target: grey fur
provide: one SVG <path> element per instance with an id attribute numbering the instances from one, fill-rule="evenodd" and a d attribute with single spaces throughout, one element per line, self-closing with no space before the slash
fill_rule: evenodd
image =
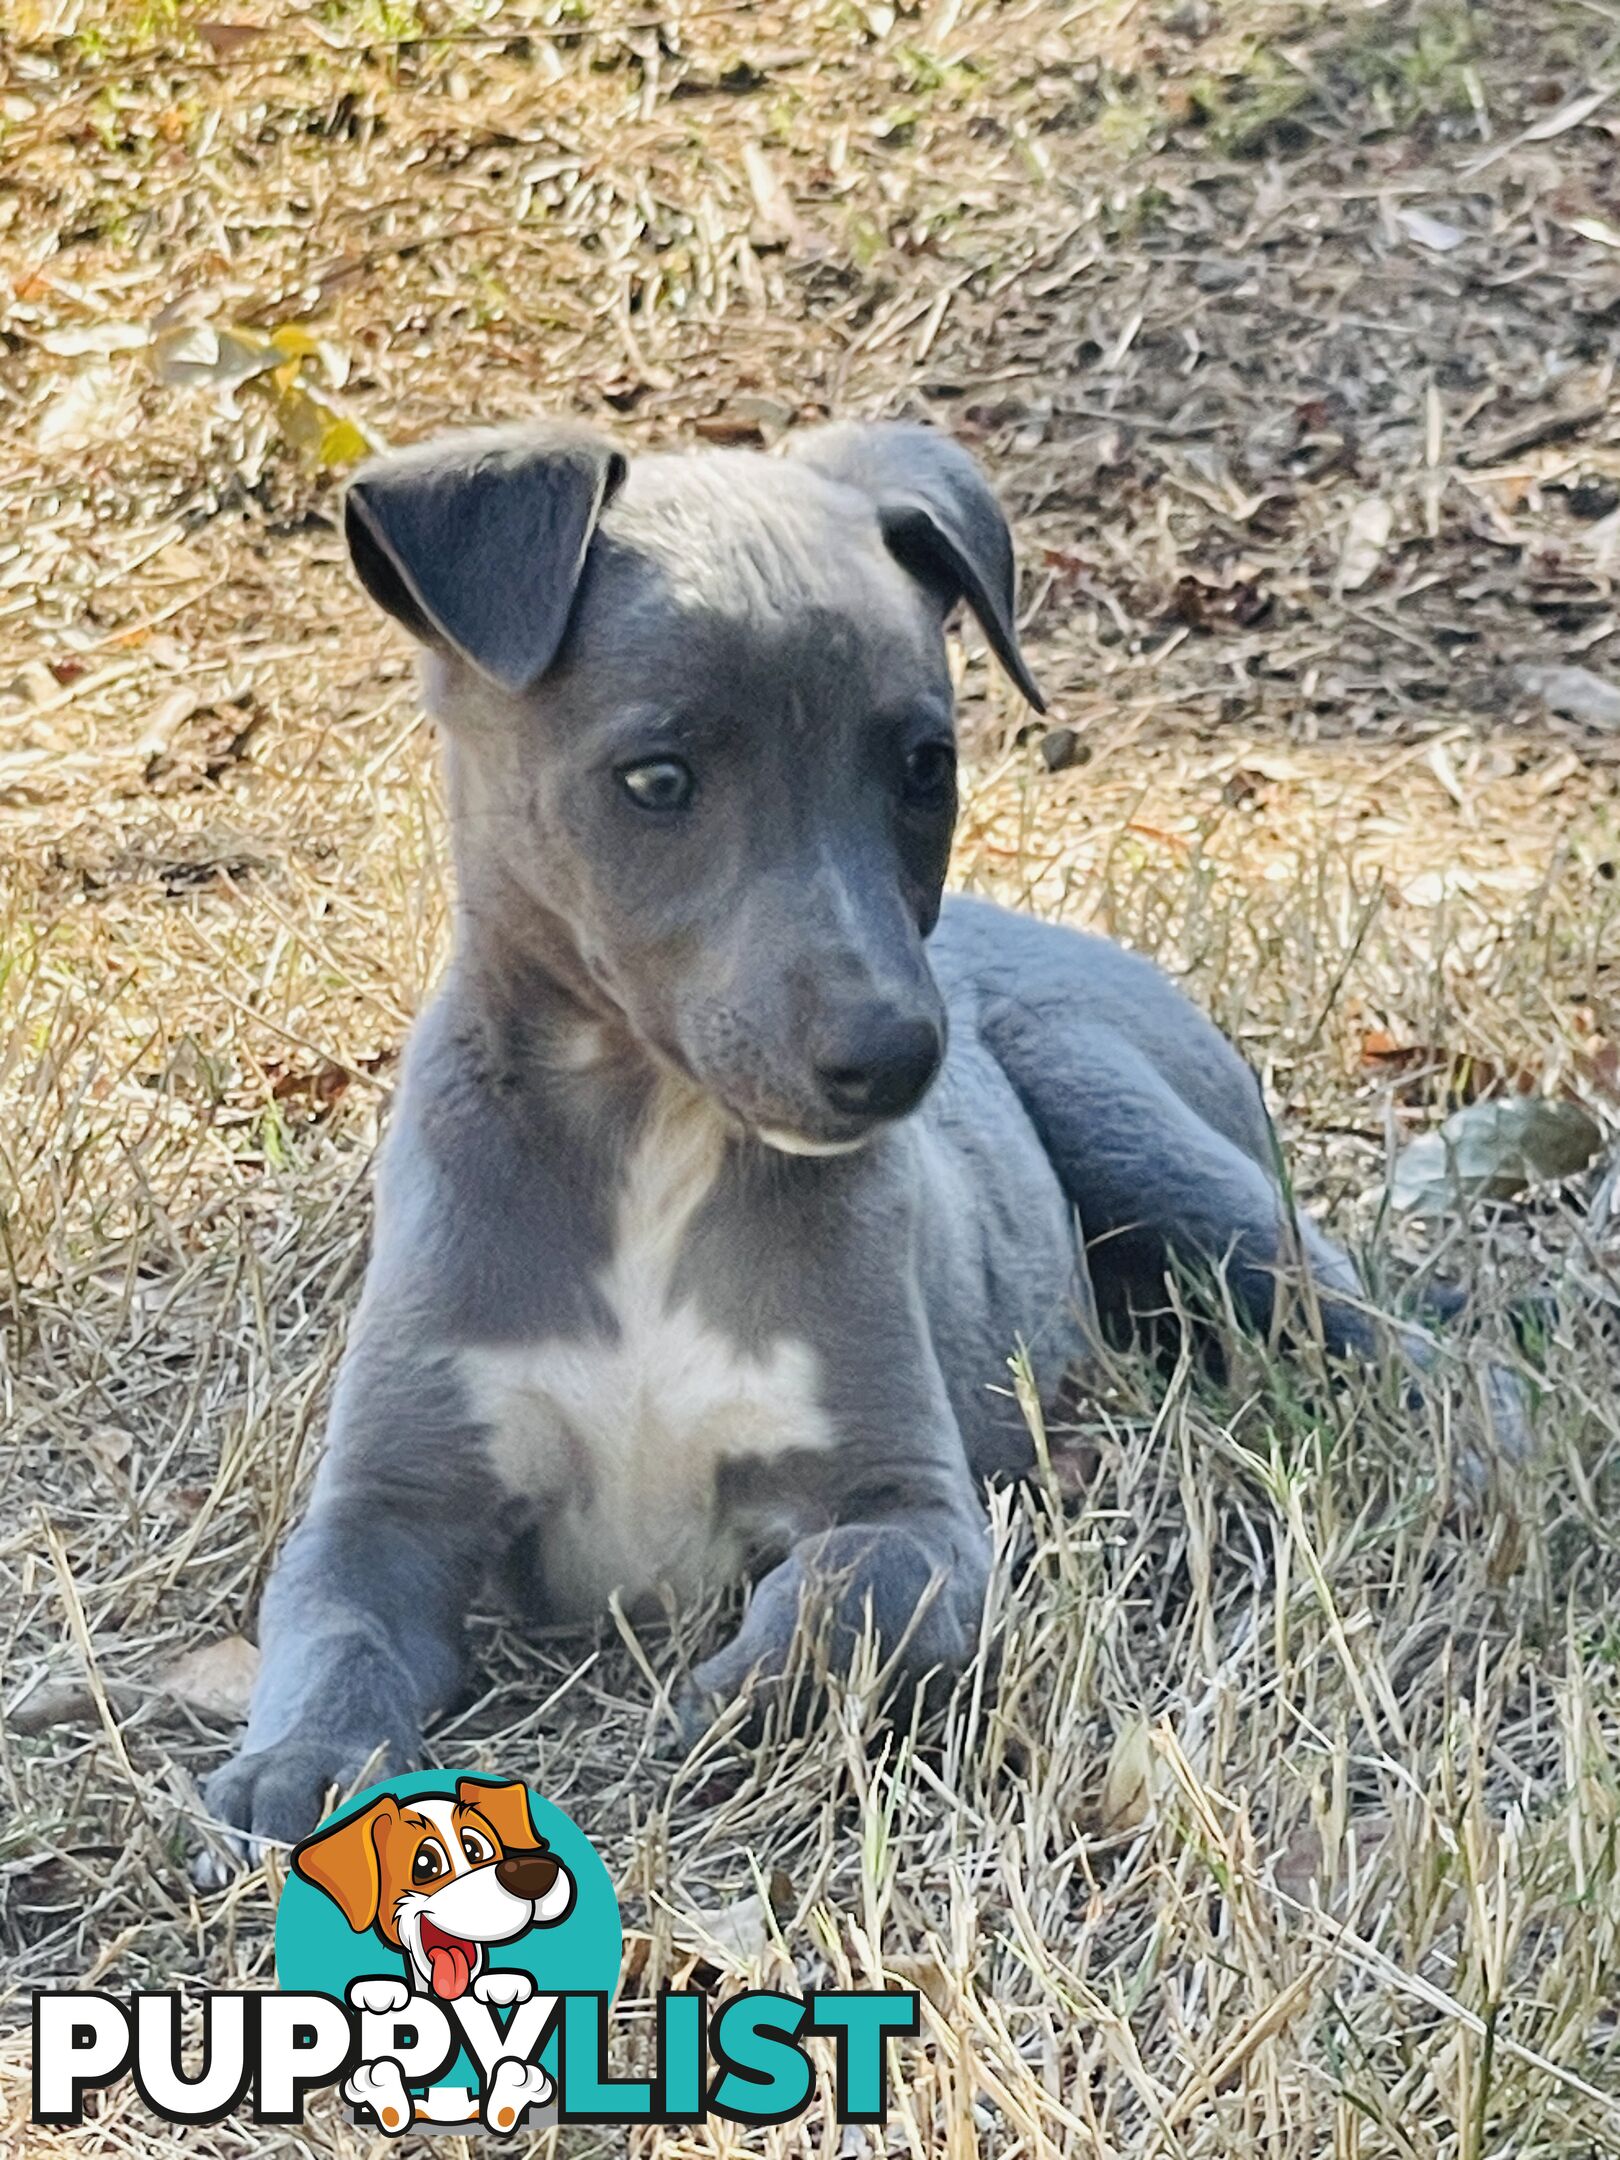
<path id="1" fill-rule="evenodd" d="M 953 723 L 943 621 L 965 597 L 1014 677 L 1036 694 L 1017 646 L 1010 538 L 978 470 L 958 447 L 926 430 L 855 427 L 805 435 L 786 459 L 726 450 L 633 459 L 574 429 L 457 437 L 382 465 L 356 483 L 350 533 L 368 589 L 426 644 L 425 689 L 446 734 L 459 905 L 450 971 L 413 1035 L 379 1171 L 375 1252 L 343 1365 L 317 1488 L 263 1599 L 263 1665 L 242 1754 L 210 1783 L 214 1810 L 254 1836 L 296 1838 L 376 1749 L 403 1768 L 462 1678 L 461 1623 L 492 1558 L 541 1614 L 586 1606 L 622 1544 L 657 1572 L 660 1503 L 633 1485 L 652 1468 L 671 1484 L 669 1574 L 748 1566 L 759 1578 L 738 1637 L 693 1677 L 697 1706 L 783 1671 L 807 1595 L 829 1602 L 842 1647 L 867 1615 L 902 1680 L 958 1669 L 976 1638 L 988 1561 L 978 1478 L 1028 1459 L 1006 1392 L 1008 1353 L 1024 1342 L 1049 1398 L 1104 1318 L 1160 1297 L 1169 1258 L 1225 1266 L 1262 1325 L 1292 1245 L 1257 1083 L 1229 1045 L 1154 967 L 1108 944 L 961 898 L 939 905 L 955 799 L 899 806 Z M 1350 1262 L 1311 1225 L 1298 1226 L 1332 1345 L 1374 1347 Z M 690 809 L 650 812 L 626 795 L 624 765 L 684 759 L 698 776 Z M 829 1099 L 832 1073 L 919 1093 L 949 1029 L 940 1074 L 914 1113 L 874 1118 Z M 709 1386 L 747 1440 L 730 1446 L 683 1425 L 691 1473 L 650 1451 Z M 624 1368 L 626 1434 L 602 1418 L 593 1376 Z"/>

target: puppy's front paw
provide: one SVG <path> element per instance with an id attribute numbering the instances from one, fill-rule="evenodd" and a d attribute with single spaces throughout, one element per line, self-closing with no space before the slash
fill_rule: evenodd
<path id="1" fill-rule="evenodd" d="M 325 1734 L 290 1737 L 272 1747 L 241 1754 L 209 1777 L 202 1794 L 207 1811 L 233 1835 L 226 1844 L 256 1866 L 269 1845 L 291 1845 L 309 1833 L 323 1817 L 328 1792 L 346 1792 L 368 1771 L 374 1778 L 411 1768 L 420 1756 L 420 1736 L 399 1729 L 370 1745 Z"/>
<path id="2" fill-rule="evenodd" d="M 482 1974 L 472 1982 L 471 1992 L 476 2000 L 489 2006 L 508 2007 L 529 2000 L 535 1992 L 535 1984 L 531 1976 L 519 1969 L 493 1969 Z"/>
<path id="3" fill-rule="evenodd" d="M 360 1978 L 349 1984 L 346 1993 L 349 2004 L 359 2011 L 380 2015 L 392 2014 L 406 2008 L 410 2000 L 410 1990 L 403 1980 L 385 1977 Z"/>
<path id="4" fill-rule="evenodd" d="M 724 1722 L 727 1732 L 748 1745 L 756 1744 L 773 1718 L 802 1719 L 811 1691 L 811 1681 L 802 1671 L 791 1676 L 792 1636 L 764 1649 L 737 1640 L 694 1668 L 686 1686 L 677 1694 L 674 1705 L 681 1746 L 689 1753 L 718 1725 Z"/>

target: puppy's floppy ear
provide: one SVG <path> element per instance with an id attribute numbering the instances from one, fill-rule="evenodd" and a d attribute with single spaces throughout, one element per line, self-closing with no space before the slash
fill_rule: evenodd
<path id="1" fill-rule="evenodd" d="M 1045 711 L 1044 699 L 1020 651 L 1016 623 L 1016 582 L 1013 546 L 1006 520 L 974 458 L 950 436 L 923 424 L 880 423 L 835 423 L 788 438 L 787 454 L 872 497 L 888 547 L 909 570 L 940 590 L 948 605 L 965 599 L 1007 675 L 1036 711 Z"/>
<path id="2" fill-rule="evenodd" d="M 379 1843 L 399 1820 L 399 1806 L 392 1796 L 384 1796 L 365 1810 L 303 1841 L 291 1854 L 294 1871 L 334 1900 L 353 1930 L 363 1933 L 377 1922 L 381 1901 Z"/>
<path id="3" fill-rule="evenodd" d="M 527 1789 L 522 1783 L 513 1781 L 490 1781 L 464 1777 L 457 1780 L 456 1797 L 460 1805 L 477 1808 L 496 1832 L 503 1850 L 513 1852 L 532 1850 L 544 1843 L 533 1822 Z"/>
<path id="4" fill-rule="evenodd" d="M 500 688 L 523 692 L 551 666 L 564 637 L 592 535 L 603 508 L 623 480 L 627 460 L 613 445 L 587 428 L 561 422 L 454 433 L 367 463 L 348 488 L 345 505 L 346 538 L 357 573 L 373 599 L 423 643 L 460 654 Z"/>

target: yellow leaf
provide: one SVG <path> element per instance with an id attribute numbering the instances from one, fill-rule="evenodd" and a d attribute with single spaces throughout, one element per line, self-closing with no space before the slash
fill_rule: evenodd
<path id="1" fill-rule="evenodd" d="M 317 453 L 318 459 L 323 467 L 334 467 L 359 461 L 369 455 L 372 447 L 356 422 L 334 414 L 321 438 Z"/>
<path id="2" fill-rule="evenodd" d="M 1135 1830 L 1148 1818 L 1153 1800 L 1154 1755 L 1148 1721 L 1140 1716 L 1127 1721 L 1115 1739 L 1105 1776 L 1101 1804 L 1101 1818 L 1104 1831 L 1111 1834 Z"/>
<path id="3" fill-rule="evenodd" d="M 303 326 L 296 323 L 289 323 L 277 327 L 270 335 L 270 342 L 290 360 L 297 361 L 316 356 L 320 350 L 320 341 Z"/>
<path id="4" fill-rule="evenodd" d="M 220 1715 L 240 1716 L 245 1714 L 259 1662 L 259 1651 L 242 1636 L 232 1635 L 190 1651 L 170 1664 L 159 1678 L 165 1692 L 194 1708 Z"/>
<path id="5" fill-rule="evenodd" d="M 295 374 L 287 381 L 288 369 L 278 369 L 269 384 L 279 426 L 285 441 L 326 469 L 350 464 L 368 455 L 374 445 L 357 422 L 340 412 L 328 399 L 308 387 Z"/>

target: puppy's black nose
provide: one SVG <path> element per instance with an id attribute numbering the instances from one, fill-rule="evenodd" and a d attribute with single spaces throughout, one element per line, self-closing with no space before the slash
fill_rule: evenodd
<path id="1" fill-rule="evenodd" d="M 884 1006 L 872 1004 L 843 1015 L 823 1028 L 815 1044 L 815 1075 L 824 1100 L 835 1112 L 856 1117 L 889 1118 L 899 1117 L 915 1106 L 936 1074 L 944 1048 L 943 1032 L 936 1020 L 903 1016 Z"/>
<path id="2" fill-rule="evenodd" d="M 537 1849 L 518 1849 L 507 1852 L 496 1864 L 495 1875 L 502 1888 L 525 1900 L 536 1901 L 548 1895 L 558 1878 L 560 1864 L 549 1852 Z"/>

